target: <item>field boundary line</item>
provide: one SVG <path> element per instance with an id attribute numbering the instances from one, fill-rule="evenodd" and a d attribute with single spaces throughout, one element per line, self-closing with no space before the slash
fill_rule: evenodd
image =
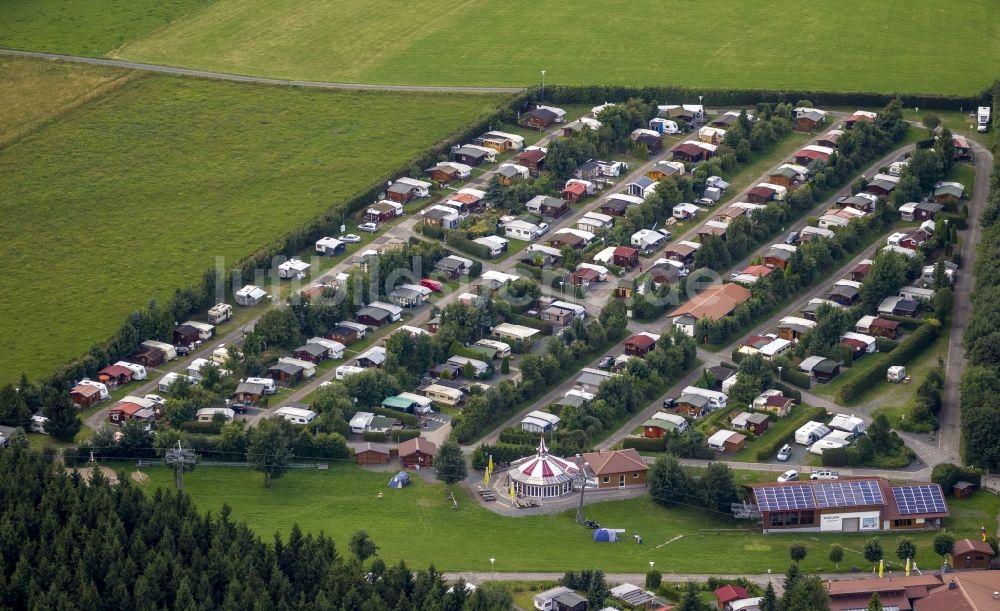
<path id="1" fill-rule="evenodd" d="M 58 120 L 75 110 L 88 104 L 122 87 L 138 75 L 133 72 L 121 76 L 101 84 L 54 110 L 50 115 L 28 123 L 20 127 L 0 135 L 0 150 L 10 146 L 45 126 Z"/>
<path id="2" fill-rule="evenodd" d="M 55 53 L 28 51 L 0 48 L 0 55 L 72 62 L 188 77 L 266 85 L 337 90 L 436 93 L 456 93 L 515 94 L 524 92 L 527 88 L 521 87 L 450 86 L 397 85 L 295 80 L 244 75 L 137 62 L 117 59 L 89 57 Z"/>

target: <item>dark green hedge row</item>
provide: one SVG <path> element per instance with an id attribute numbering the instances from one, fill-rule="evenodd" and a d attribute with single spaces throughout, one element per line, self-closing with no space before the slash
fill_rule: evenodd
<path id="1" fill-rule="evenodd" d="M 636 98 L 659 103 L 689 103 L 700 98 L 706 106 L 716 107 L 743 106 L 751 107 L 759 103 L 775 103 L 786 102 L 794 104 L 801 100 L 810 100 L 815 106 L 882 107 L 897 96 L 895 94 L 868 92 L 846 92 L 797 90 L 781 91 L 754 89 L 694 89 L 677 86 L 634 87 L 624 86 L 551 86 L 545 88 L 545 100 L 552 103 L 573 104 L 615 102 Z M 911 109 L 915 107 L 928 110 L 968 110 L 990 98 L 988 90 L 978 96 L 964 96 L 929 94 L 900 95 L 904 106 Z"/>
<path id="2" fill-rule="evenodd" d="M 782 373 L 782 379 L 787 382 L 797 387 L 804 389 L 809 389 L 811 386 L 811 377 L 805 373 L 792 368 L 786 368 Z"/>
<path id="3" fill-rule="evenodd" d="M 628 449 L 635 449 L 640 452 L 666 452 L 665 439 L 659 439 L 640 437 L 627 437 L 623 442 L 623 448 Z"/>
<path id="4" fill-rule="evenodd" d="M 467 254 L 483 259 L 488 259 L 492 258 L 488 247 L 470 240 L 457 231 L 448 231 L 446 237 L 446 244 Z"/>
<path id="5" fill-rule="evenodd" d="M 885 377 L 888 367 L 895 365 L 904 365 L 911 359 L 936 340 L 940 331 L 940 323 L 934 319 L 928 319 L 922 326 L 901 341 L 894 351 L 887 353 L 878 353 L 869 357 L 864 370 L 854 379 L 843 385 L 839 392 L 839 401 L 848 402 L 854 399 L 866 390 L 878 383 Z"/>

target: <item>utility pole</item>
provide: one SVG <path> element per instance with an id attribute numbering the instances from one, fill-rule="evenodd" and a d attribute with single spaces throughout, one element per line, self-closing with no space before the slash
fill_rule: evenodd
<path id="1" fill-rule="evenodd" d="M 585 464 L 579 452 L 576 456 L 577 460 L 576 462 L 580 469 L 580 499 L 576 515 L 576 522 L 579 524 L 584 524 L 585 519 L 584 512 L 584 495 L 586 487 L 586 482 L 587 478 Z"/>
<path id="2" fill-rule="evenodd" d="M 176 488 L 179 492 L 183 492 L 183 473 L 186 465 L 194 465 L 196 462 L 196 456 L 194 450 L 187 450 L 182 448 L 180 440 L 177 441 L 177 448 L 168 449 L 164 458 L 168 465 L 175 465 L 175 484 Z"/>

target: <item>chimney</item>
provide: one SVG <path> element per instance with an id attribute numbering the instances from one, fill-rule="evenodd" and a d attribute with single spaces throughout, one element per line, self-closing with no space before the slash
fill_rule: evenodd
<path id="1" fill-rule="evenodd" d="M 953 579 L 948 583 L 948 588 L 949 590 L 953 590 L 957 588 L 957 582 Z"/>
<path id="2" fill-rule="evenodd" d="M 996 600 L 1000 600 L 1000 592 L 994 591 L 993 594 L 993 599 Z"/>

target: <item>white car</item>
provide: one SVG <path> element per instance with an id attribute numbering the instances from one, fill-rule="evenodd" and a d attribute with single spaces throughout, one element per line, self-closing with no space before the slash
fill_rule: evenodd
<path id="1" fill-rule="evenodd" d="M 786 444 L 780 448 L 777 455 L 777 460 L 783 462 L 788 461 L 790 457 L 792 449 L 789 444 Z"/>
<path id="2" fill-rule="evenodd" d="M 839 479 L 839 473 L 835 471 L 825 470 L 819 471 L 813 471 L 810 475 L 810 480 L 834 480 Z"/>
<path id="3" fill-rule="evenodd" d="M 373 233 L 378 231 L 378 224 L 373 222 L 366 222 L 358 226 L 358 229 L 365 232 Z"/>
<path id="4" fill-rule="evenodd" d="M 544 235 L 549 229 L 549 224 L 543 222 L 538 224 L 539 230 L 540 235 Z"/>
<path id="5" fill-rule="evenodd" d="M 338 240 L 342 241 L 342 242 L 355 244 L 360 242 L 361 240 L 360 236 L 353 234 L 348 234 L 339 237 Z"/>
<path id="6" fill-rule="evenodd" d="M 777 482 L 781 483 L 786 482 L 797 481 L 799 476 L 796 470 L 788 470 L 782 474 L 777 478 Z"/>
<path id="7" fill-rule="evenodd" d="M 163 397 L 155 394 L 146 394 L 144 398 L 158 405 L 164 405 L 166 401 Z"/>

